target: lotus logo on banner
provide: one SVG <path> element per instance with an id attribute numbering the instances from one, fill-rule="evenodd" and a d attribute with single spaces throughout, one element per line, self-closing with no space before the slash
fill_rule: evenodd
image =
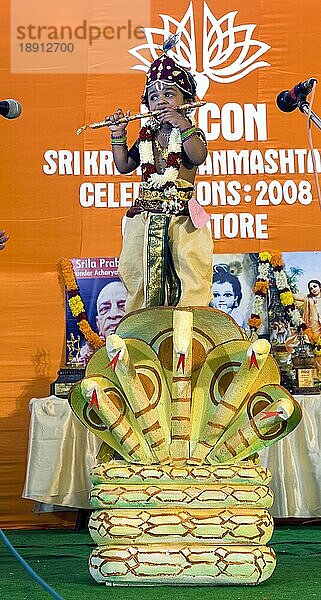
<path id="1" fill-rule="evenodd" d="M 207 91 L 211 80 L 220 83 L 229 83 L 239 80 L 254 70 L 263 67 L 270 66 L 270 63 L 259 59 L 271 48 L 268 44 L 252 39 L 252 35 L 257 25 L 252 24 L 238 25 L 234 23 L 238 11 L 231 11 L 217 20 L 204 1 L 202 60 L 202 69 L 198 69 L 196 36 L 193 1 L 191 2 L 182 20 L 178 21 L 171 16 L 160 14 L 163 24 L 163 28 L 145 28 L 146 44 L 139 45 L 128 51 L 142 63 L 131 68 L 148 72 L 150 64 L 157 58 L 162 42 L 171 34 L 175 33 L 180 34 L 180 40 L 175 48 L 168 53 L 184 67 L 190 70 L 195 77 L 197 84 L 197 95 L 202 99 Z M 146 50 L 150 52 L 151 59 L 146 58 Z"/>

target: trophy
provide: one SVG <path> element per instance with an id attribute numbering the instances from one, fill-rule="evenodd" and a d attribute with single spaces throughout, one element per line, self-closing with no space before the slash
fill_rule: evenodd
<path id="1" fill-rule="evenodd" d="M 58 378 L 50 385 L 50 393 L 61 398 L 68 398 L 69 391 L 73 385 L 84 377 L 85 369 L 80 357 L 81 350 L 80 345 L 80 334 L 76 337 L 72 332 L 66 343 L 68 353 L 66 366 L 58 370 Z"/>
<path id="2" fill-rule="evenodd" d="M 319 388 L 314 384 L 316 373 L 314 356 L 308 344 L 304 338 L 304 333 L 300 332 L 299 335 L 299 345 L 296 347 L 292 356 L 292 361 L 296 374 L 296 388 L 295 392 L 298 394 L 319 394 Z"/>

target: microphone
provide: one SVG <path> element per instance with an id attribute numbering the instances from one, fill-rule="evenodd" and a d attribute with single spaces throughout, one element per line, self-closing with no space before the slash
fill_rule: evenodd
<path id="1" fill-rule="evenodd" d="M 20 116 L 21 112 L 22 112 L 22 108 L 21 104 L 17 101 L 13 99 L 6 99 L 8 100 L 0 101 L 0 115 L 8 119 L 14 119 Z"/>
<path id="2" fill-rule="evenodd" d="M 301 82 L 296 85 L 290 90 L 286 90 L 279 93 L 276 100 L 276 103 L 279 109 L 284 112 L 291 112 L 295 110 L 299 105 L 302 100 L 306 100 L 306 96 L 311 92 L 315 81 L 317 84 L 317 79 L 313 78 L 309 78 L 308 80 Z"/>

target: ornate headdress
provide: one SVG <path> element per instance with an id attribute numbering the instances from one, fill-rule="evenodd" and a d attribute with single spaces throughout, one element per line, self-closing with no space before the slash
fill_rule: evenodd
<path id="1" fill-rule="evenodd" d="M 180 89 L 183 93 L 193 97 L 196 93 L 196 83 L 192 75 L 185 69 L 177 63 L 167 54 L 176 44 L 178 39 L 178 35 L 171 35 L 165 42 L 162 48 L 163 52 L 161 56 L 156 59 L 150 66 L 147 76 L 143 97 L 146 102 L 147 98 L 147 93 L 149 88 L 154 84 L 161 81 L 170 84 L 174 85 Z"/>

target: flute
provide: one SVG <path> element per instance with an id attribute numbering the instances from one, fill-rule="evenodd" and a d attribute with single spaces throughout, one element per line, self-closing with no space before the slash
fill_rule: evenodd
<path id="1" fill-rule="evenodd" d="M 154 116 L 156 116 L 161 113 L 161 110 L 157 110 L 145 113 L 141 113 L 122 117 L 116 123 L 108 119 L 90 124 L 84 125 L 77 130 L 76 133 L 78 135 L 88 128 L 92 129 L 96 129 L 110 125 L 117 124 L 127 123 L 131 121 L 143 118 L 148 118 Z M 174 107 L 173 106 L 174 110 L 192 109 L 203 106 L 208 102 L 198 101 L 196 102 L 188 103 Z"/>

